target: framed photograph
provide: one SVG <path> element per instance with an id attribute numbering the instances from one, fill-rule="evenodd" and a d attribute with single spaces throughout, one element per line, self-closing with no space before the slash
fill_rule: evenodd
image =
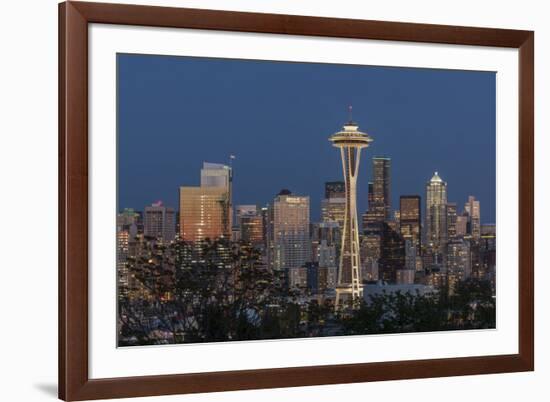
<path id="1" fill-rule="evenodd" d="M 68 2 L 59 5 L 59 397 L 65 401 L 526 371 L 534 370 L 533 259 L 534 201 L 534 32 L 526 31 L 96 3 Z"/>

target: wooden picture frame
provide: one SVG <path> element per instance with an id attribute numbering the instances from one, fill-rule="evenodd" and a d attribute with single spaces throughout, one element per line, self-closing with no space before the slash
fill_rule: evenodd
<path id="1" fill-rule="evenodd" d="M 313 385 L 527 371 L 534 370 L 534 99 L 534 32 L 527 31 L 341 19 L 114 4 L 71 2 L 59 4 L 59 398 L 66 400 L 79 400 L 129 397 Z M 519 354 L 508 355 L 320 366 L 102 379 L 90 379 L 88 373 L 88 78 L 88 27 L 92 23 L 199 29 L 365 39 L 519 48 L 519 262 Z"/>

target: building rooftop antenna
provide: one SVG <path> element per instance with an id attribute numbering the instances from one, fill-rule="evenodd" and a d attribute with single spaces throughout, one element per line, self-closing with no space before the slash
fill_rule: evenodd
<path id="1" fill-rule="evenodd" d="M 230 175 L 230 179 L 232 179 L 233 173 L 233 160 L 237 157 L 233 154 L 230 154 L 229 157 L 229 161 Z"/>

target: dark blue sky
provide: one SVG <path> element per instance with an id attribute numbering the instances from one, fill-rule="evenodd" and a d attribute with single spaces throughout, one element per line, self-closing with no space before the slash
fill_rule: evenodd
<path id="1" fill-rule="evenodd" d="M 342 169 L 338 150 L 329 144 L 328 137 L 339 130 L 348 117 L 348 105 L 353 105 L 353 120 L 375 140 L 362 154 L 358 186 L 359 214 L 367 208 L 367 185 L 372 173 L 372 156 L 387 156 L 392 158 L 392 207 L 397 210 L 400 194 L 419 194 L 425 203 L 425 185 L 436 169 L 448 185 L 448 200 L 458 202 L 460 212 L 468 195 L 474 195 L 481 201 L 481 219 L 483 223 L 495 223 L 496 157 L 496 73 L 443 70 L 216 59 L 120 54 L 118 58 L 118 169 L 118 206 L 140 209 L 156 200 L 163 200 L 168 206 L 178 207 L 178 186 L 183 185 L 198 185 L 202 161 L 228 163 L 230 154 L 234 154 L 234 204 L 264 204 L 270 202 L 280 189 L 288 187 L 294 194 L 311 196 L 311 218 L 317 220 L 325 181 L 342 180 Z"/>

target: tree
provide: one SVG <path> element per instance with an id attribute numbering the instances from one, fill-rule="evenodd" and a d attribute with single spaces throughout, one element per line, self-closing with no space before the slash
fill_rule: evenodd
<path id="1" fill-rule="evenodd" d="M 468 280 L 459 283 L 453 295 L 449 296 L 447 292 L 443 290 L 436 294 L 404 293 L 400 292 L 390 293 L 383 293 L 370 296 L 369 302 L 361 301 L 358 307 L 347 316 L 340 318 L 346 334 L 372 334 L 418 332 L 466 329 L 482 329 L 495 327 L 495 300 L 492 294 L 491 283 L 483 281 Z"/>
<path id="2" fill-rule="evenodd" d="M 284 290 L 279 275 L 261 264 L 261 253 L 246 243 L 231 243 L 223 239 L 214 241 L 207 240 L 198 246 L 183 242 L 177 242 L 165 247 L 157 258 L 144 258 L 133 260 L 131 270 L 145 292 L 138 298 L 124 297 L 120 304 L 120 332 L 123 342 L 134 342 L 140 344 L 160 343 L 205 342 L 293 337 L 306 335 L 301 328 L 301 310 L 292 293 Z"/>

